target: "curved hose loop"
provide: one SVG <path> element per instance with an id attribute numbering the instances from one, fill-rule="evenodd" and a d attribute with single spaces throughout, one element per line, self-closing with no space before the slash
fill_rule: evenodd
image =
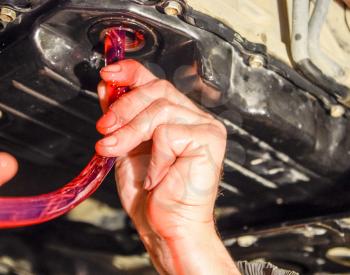
<path id="1" fill-rule="evenodd" d="M 0 228 L 12 228 L 22 226 L 26 226 L 45 222 L 58 217 L 66 213 L 92 195 L 97 190 L 116 162 L 116 158 L 108 158 L 95 155 L 83 171 L 77 177 L 62 188 L 51 193 L 37 196 L 27 197 L 12 197 L 4 198 L 0 197 Z M 125 32 L 118 28 L 107 31 L 105 45 L 106 65 L 110 64 L 116 61 L 124 59 L 125 53 Z M 114 83 L 109 88 L 113 97 L 111 101 L 117 99 L 127 91 L 127 87 L 119 87 Z"/>
<path id="2" fill-rule="evenodd" d="M 326 75 L 314 64 L 310 58 L 308 49 L 309 35 L 309 27 L 308 23 L 309 17 L 309 1 L 305 0 L 293 0 L 292 33 L 292 52 L 293 60 L 296 64 L 297 69 L 307 78 L 313 83 L 335 97 L 340 102 L 350 108 L 350 89 L 347 87 L 337 82 L 332 78 Z"/>
<path id="3" fill-rule="evenodd" d="M 115 158 L 107 158 L 95 155 L 80 175 L 73 180 L 61 189 L 51 193 L 43 195 L 30 197 L 18 197 L 0 198 L 0 228 L 12 228 L 22 226 L 26 226 L 45 222 L 60 216 L 64 214 L 82 202 L 96 191 L 110 171 L 114 165 L 116 160 Z"/>

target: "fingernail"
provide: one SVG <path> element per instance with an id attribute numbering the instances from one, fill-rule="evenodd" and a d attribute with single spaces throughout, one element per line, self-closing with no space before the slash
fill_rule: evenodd
<path id="1" fill-rule="evenodd" d="M 107 137 L 99 141 L 99 144 L 103 146 L 115 146 L 117 143 L 117 138 L 114 136 L 110 136 L 108 137 Z"/>
<path id="2" fill-rule="evenodd" d="M 98 121 L 98 125 L 102 128 L 111 128 L 113 126 L 117 123 L 117 118 L 114 112 L 113 111 L 109 111 Z"/>
<path id="3" fill-rule="evenodd" d="M 149 176 L 147 176 L 144 183 L 144 189 L 149 190 L 152 184 L 151 180 Z"/>
<path id="4" fill-rule="evenodd" d="M 102 68 L 101 72 L 112 73 L 120 72 L 122 69 L 122 67 L 118 64 L 115 64 L 107 66 L 103 68 Z"/>

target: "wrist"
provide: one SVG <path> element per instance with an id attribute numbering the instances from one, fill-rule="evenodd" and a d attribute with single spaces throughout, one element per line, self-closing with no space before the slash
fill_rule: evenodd
<path id="1" fill-rule="evenodd" d="M 181 238 L 173 239 L 166 239 L 167 246 L 174 262 L 174 266 L 176 269 L 176 274 L 240 274 L 235 265 L 234 262 L 217 233 L 214 225 L 210 226 L 206 225 L 206 226 L 194 228 Z"/>
<path id="2" fill-rule="evenodd" d="M 204 245 L 205 247 L 205 242 L 213 243 L 214 240 L 221 244 L 221 242 L 216 232 L 214 222 L 211 223 L 195 223 L 187 224 L 175 229 L 168 230 L 166 235 L 161 235 L 151 231 L 146 234 L 140 234 L 141 239 L 145 246 L 146 250 L 147 250 L 154 265 L 160 274 L 182 274 L 179 270 L 184 263 L 183 259 L 178 256 L 184 255 L 193 250 L 194 255 L 199 255 L 197 251 L 201 250 Z M 199 263 L 196 259 L 194 263 Z M 186 272 L 184 273 L 188 274 L 190 273 Z"/>

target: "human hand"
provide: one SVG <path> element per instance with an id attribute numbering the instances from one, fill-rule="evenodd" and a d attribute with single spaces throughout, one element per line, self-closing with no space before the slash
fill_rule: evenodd
<path id="1" fill-rule="evenodd" d="M 17 161 L 13 156 L 9 154 L 4 152 L 0 152 L 0 186 L 1 186 L 13 178 L 16 174 L 18 170 L 18 165 Z"/>
<path id="2" fill-rule="evenodd" d="M 98 90 L 102 108 L 106 113 L 97 123 L 98 132 L 108 136 L 96 143 L 96 152 L 103 156 L 113 157 L 118 156 L 116 168 L 116 177 L 119 195 L 123 206 L 135 225 L 158 270 L 162 273 L 182 273 L 191 274 L 203 269 L 204 274 L 221 269 L 214 257 L 220 254 L 231 272 L 224 274 L 230 274 L 235 271 L 234 264 L 216 234 L 213 213 L 226 145 L 226 129 L 221 123 L 203 111 L 167 81 L 158 79 L 137 61 L 125 60 L 116 64 L 105 67 L 101 72 L 102 81 L 99 85 Z M 115 82 L 122 86 L 128 86 L 131 90 L 109 107 L 106 86 L 106 82 Z M 203 249 L 212 250 L 212 255 L 202 255 L 211 267 L 204 265 L 195 260 L 203 253 Z"/>

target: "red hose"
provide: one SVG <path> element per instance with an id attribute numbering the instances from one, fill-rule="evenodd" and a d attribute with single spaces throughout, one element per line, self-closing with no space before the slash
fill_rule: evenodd
<path id="1" fill-rule="evenodd" d="M 95 155 L 83 171 L 77 177 L 62 188 L 56 191 L 43 195 L 28 197 L 16 197 L 0 198 L 0 228 L 11 228 L 36 224 L 50 220 L 60 216 L 66 213 L 92 195 L 96 191 L 115 164 L 116 158 L 107 158 Z M 106 64 L 108 65 L 117 61 L 124 59 L 125 55 L 125 32 L 120 28 L 111 28 L 106 32 L 105 47 Z M 116 100 L 127 91 L 127 87 L 118 87 L 117 83 L 107 83 L 107 93 L 109 97 L 110 103 Z"/>

